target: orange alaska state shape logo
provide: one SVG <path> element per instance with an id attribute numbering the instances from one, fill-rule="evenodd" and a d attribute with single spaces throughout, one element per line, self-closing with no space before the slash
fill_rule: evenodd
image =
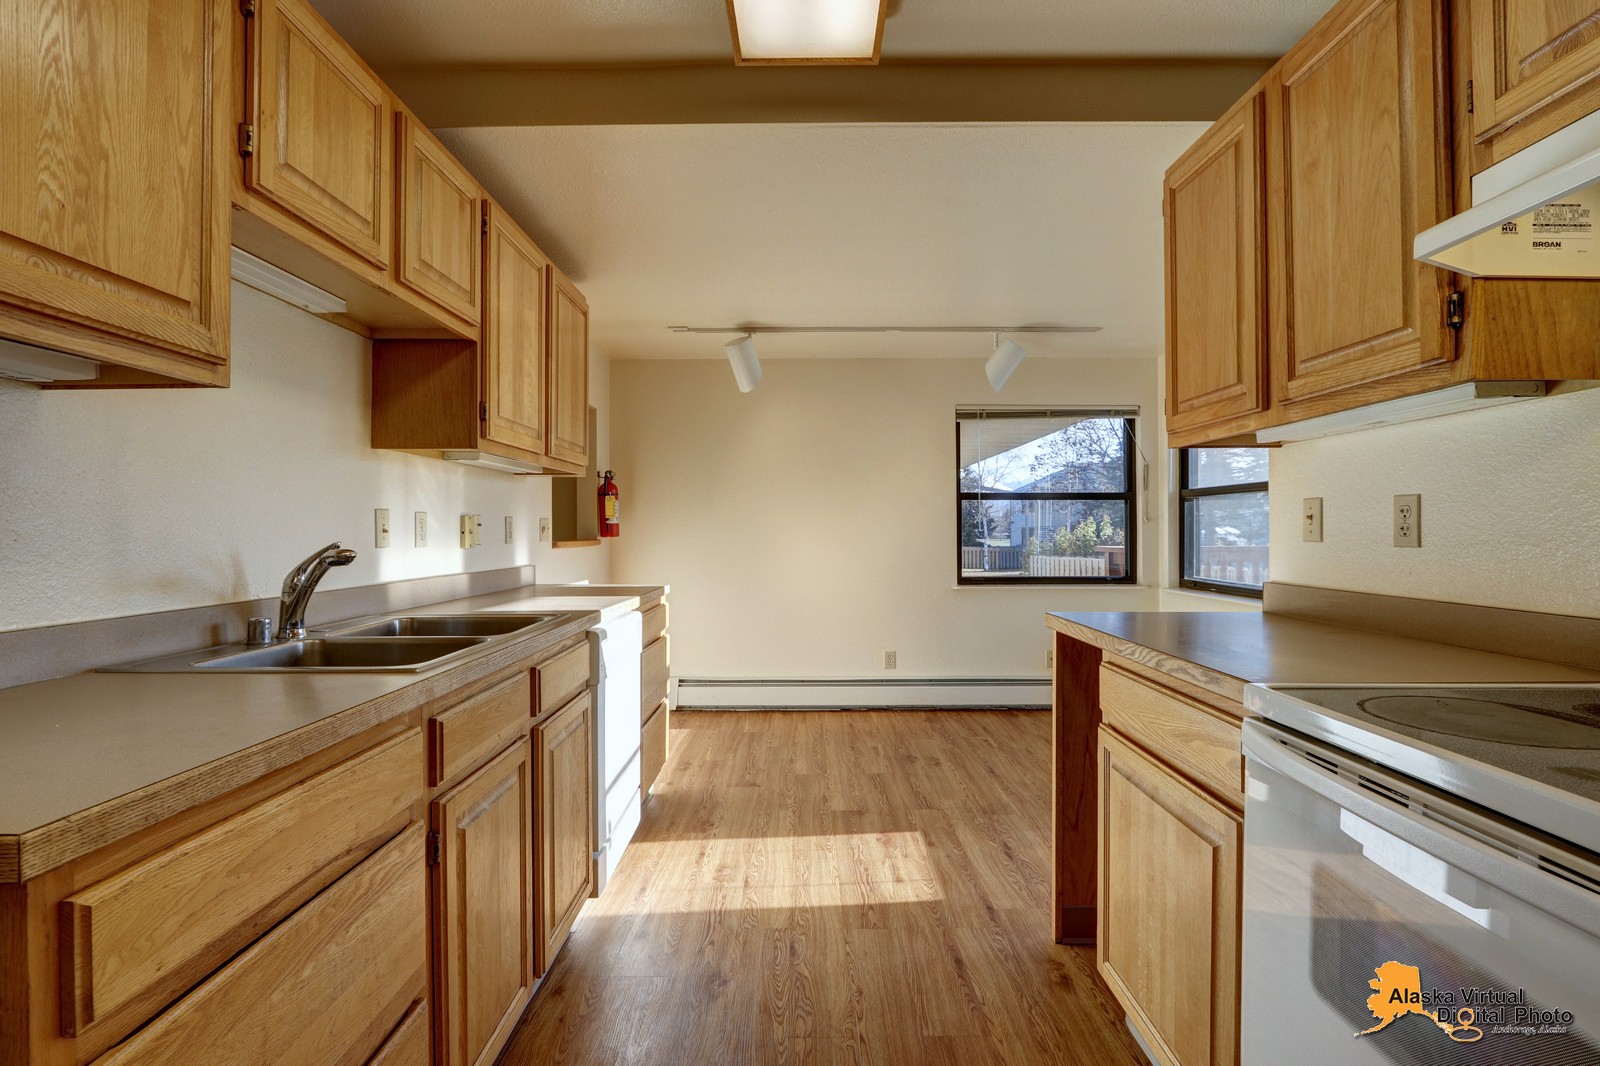
<path id="1" fill-rule="evenodd" d="M 1359 1037 L 1380 1031 L 1400 1018 L 1410 1014 L 1420 1015 L 1441 1029 L 1457 1042 L 1473 1042 L 1481 1038 L 1482 1031 L 1474 1027 L 1475 1013 L 1469 1008 L 1463 1008 L 1459 1013 L 1461 1024 L 1457 1025 L 1442 1020 L 1426 1007 L 1421 985 L 1420 968 L 1390 960 L 1375 968 L 1376 978 L 1367 983 L 1374 991 L 1365 999 L 1368 1010 L 1378 1020 L 1378 1024 L 1354 1034 Z"/>

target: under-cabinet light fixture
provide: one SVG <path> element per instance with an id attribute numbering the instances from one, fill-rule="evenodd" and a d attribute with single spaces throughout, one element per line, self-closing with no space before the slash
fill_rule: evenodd
<path id="1" fill-rule="evenodd" d="M 888 11 L 888 0 L 726 0 L 736 65 L 776 64 L 848 64 L 871 65 L 879 62 L 883 28 Z"/>
<path id="2" fill-rule="evenodd" d="M 724 345 L 737 386 L 741 392 L 748 393 L 754 390 L 761 380 L 762 370 L 755 349 L 753 339 L 747 335 Z"/>
<path id="3" fill-rule="evenodd" d="M 95 380 L 99 375 L 99 364 L 92 360 L 20 342 L 0 338 L 0 378 L 32 383 Z"/>
<path id="4" fill-rule="evenodd" d="M 347 301 L 318 287 L 235 246 L 231 256 L 231 276 L 235 280 L 314 314 L 342 314 L 348 311 Z"/>
<path id="5" fill-rule="evenodd" d="M 1358 430 L 1398 424 L 1485 407 L 1544 396 L 1547 389 L 1543 381 L 1472 381 L 1420 394 L 1377 403 L 1368 406 L 1317 417 L 1257 431 L 1256 440 L 1263 444 L 1290 442 L 1317 438 Z"/>

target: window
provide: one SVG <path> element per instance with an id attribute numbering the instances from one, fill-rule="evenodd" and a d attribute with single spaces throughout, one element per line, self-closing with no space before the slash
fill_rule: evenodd
<path id="1" fill-rule="evenodd" d="M 1134 411 L 1078 411 L 961 408 L 957 412 L 958 480 L 958 584 L 1126 584 L 1135 582 L 1135 474 Z"/>
<path id="2" fill-rule="evenodd" d="M 1180 584 L 1184 587 L 1259 597 L 1268 578 L 1268 496 L 1269 448 L 1192 448 L 1180 450 L 1180 539 L 1182 556 Z"/>

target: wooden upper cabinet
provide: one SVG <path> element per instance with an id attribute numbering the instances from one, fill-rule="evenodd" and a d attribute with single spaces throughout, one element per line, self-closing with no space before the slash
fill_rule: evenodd
<path id="1" fill-rule="evenodd" d="M 250 33 L 251 79 L 249 96 L 255 129 L 254 146 L 246 168 L 246 183 L 252 188 L 358 256 L 379 267 L 388 267 L 391 255 L 394 122 L 390 92 L 350 48 L 304 0 L 257 0 Z"/>
<path id="2" fill-rule="evenodd" d="M 533 739 L 538 759 L 537 817 L 539 846 L 536 938 L 538 974 L 547 972 L 593 887 L 593 853 L 596 841 L 593 778 L 593 709 L 591 696 L 585 691 L 568 705 L 535 726 Z"/>
<path id="3" fill-rule="evenodd" d="M 439 843 L 434 912 L 436 1027 L 441 1066 L 474 1066 L 493 1062 L 515 1024 L 534 986 L 534 955 L 532 942 L 533 771 L 528 738 L 524 737 L 432 805 L 432 821 Z"/>
<path id="4" fill-rule="evenodd" d="M 588 459 L 588 308 L 584 297 L 560 271 L 552 268 L 550 272 L 550 326 L 551 342 L 548 408 L 547 455 L 581 465 Z"/>
<path id="5" fill-rule="evenodd" d="M 398 247 L 396 274 L 403 284 L 471 323 L 479 323 L 481 310 L 481 240 L 483 192 L 474 178 L 414 116 L 402 111 L 398 116 Z"/>
<path id="6" fill-rule="evenodd" d="M 1168 399 L 1167 426 L 1173 434 L 1265 411 L 1267 378 L 1264 141 L 1265 95 L 1257 90 L 1244 98 L 1167 171 L 1164 191 Z M 1227 427 L 1236 432 L 1254 427 L 1247 421 Z"/>
<path id="7" fill-rule="evenodd" d="M 1582 0 L 1470 0 L 1471 41 L 1472 132 L 1479 144 L 1498 139 L 1517 123 L 1533 125 L 1519 141 L 1530 141 L 1600 107 L 1600 1 Z M 1507 146 L 1513 150 L 1526 145 L 1518 143 Z"/>
<path id="8" fill-rule="evenodd" d="M 491 200 L 485 206 L 486 234 L 484 241 L 486 300 L 482 340 L 484 407 L 483 437 L 542 456 L 546 451 L 546 370 L 548 343 L 546 300 L 551 262 L 504 211 Z"/>
<path id="9" fill-rule="evenodd" d="M 1340 4 L 1286 56 L 1269 82 L 1268 131 L 1282 138 L 1275 148 L 1269 142 L 1269 261 L 1273 287 L 1274 391 L 1278 400 L 1292 406 L 1295 401 L 1339 391 L 1341 405 L 1354 408 L 1366 401 L 1359 386 L 1425 367 L 1447 364 L 1455 357 L 1455 336 L 1446 323 L 1451 275 L 1413 259 L 1413 236 L 1449 214 L 1448 149 L 1439 132 L 1448 128 L 1448 113 L 1437 89 L 1437 43 L 1443 40 L 1441 0 L 1365 0 Z"/>
<path id="10" fill-rule="evenodd" d="M 0 335 L 189 382 L 225 385 L 229 334 L 229 254 L 228 163 L 233 141 L 225 81 L 231 68 L 228 26 L 232 8 L 206 0 L 122 0 L 100 3 L 65 3 L 60 0 L 8 0 L 0 17 Z"/>
<path id="11" fill-rule="evenodd" d="M 1239 1056 L 1239 940 L 1242 818 L 1104 727 L 1099 733 L 1099 832 L 1097 956 L 1101 973 L 1161 1062 L 1182 1066 L 1234 1066 Z"/>

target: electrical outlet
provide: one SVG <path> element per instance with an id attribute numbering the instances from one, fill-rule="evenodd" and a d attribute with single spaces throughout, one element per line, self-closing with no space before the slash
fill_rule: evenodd
<path id="1" fill-rule="evenodd" d="M 460 518 L 460 548 L 467 549 L 481 546 L 482 540 L 481 534 L 482 524 L 481 515 L 475 514 L 462 514 Z"/>
<path id="2" fill-rule="evenodd" d="M 428 546 L 428 525 L 426 512 L 414 512 L 414 546 L 419 548 Z"/>
<path id="3" fill-rule="evenodd" d="M 1412 548 L 1420 548 L 1420 494 L 1394 495 L 1393 532 L 1393 543 L 1395 547 Z"/>
<path id="4" fill-rule="evenodd" d="M 504 543 L 511 544 L 514 542 L 514 525 L 513 516 L 507 514 L 504 518 Z"/>
<path id="5" fill-rule="evenodd" d="M 897 669 L 897 652 L 892 650 L 884 652 L 884 669 Z"/>
<path id="6" fill-rule="evenodd" d="M 1047 647 L 1046 656 L 1046 669 L 1053 669 L 1053 646 Z"/>
<path id="7" fill-rule="evenodd" d="M 390 511 L 386 508 L 376 508 L 375 513 L 375 525 L 374 532 L 375 548 L 381 549 L 389 547 L 391 542 Z"/>
<path id="8" fill-rule="evenodd" d="M 1323 498 L 1303 498 L 1302 509 L 1302 540 L 1308 542 L 1321 542 L 1323 538 Z"/>

